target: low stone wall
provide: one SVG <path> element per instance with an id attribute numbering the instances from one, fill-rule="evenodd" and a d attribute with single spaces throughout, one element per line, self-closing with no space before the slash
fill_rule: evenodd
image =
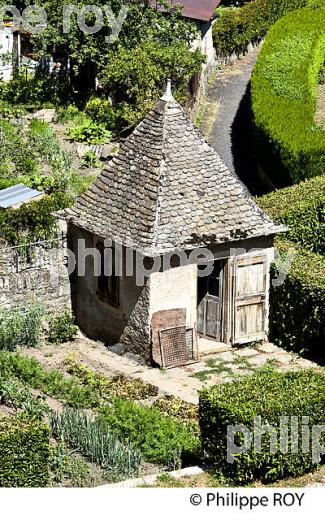
<path id="1" fill-rule="evenodd" d="M 66 262 L 66 253 L 65 238 L 61 237 L 52 241 L 35 244 L 0 249 L 0 308 L 8 309 L 35 302 L 43 303 L 47 312 L 58 312 L 71 308 L 70 285 Z"/>
<path id="2" fill-rule="evenodd" d="M 234 53 L 231 55 L 224 56 L 215 54 L 213 59 L 211 58 L 207 64 L 203 66 L 201 72 L 192 78 L 192 84 L 193 98 L 187 109 L 194 120 L 201 104 L 205 101 L 208 91 L 209 83 L 214 77 L 216 73 L 221 67 L 232 64 L 236 61 L 243 58 L 255 48 L 262 44 L 264 40 L 260 39 L 250 43 L 244 53 L 238 54 Z"/>

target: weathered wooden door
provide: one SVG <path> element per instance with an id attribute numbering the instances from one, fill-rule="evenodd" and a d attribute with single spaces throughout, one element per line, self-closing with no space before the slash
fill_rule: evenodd
<path id="1" fill-rule="evenodd" d="M 223 261 L 215 261 L 212 275 L 198 278 L 198 305 L 197 328 L 198 333 L 211 337 L 220 342 L 222 341 L 223 293 L 223 281 L 224 265 Z"/>
<path id="2" fill-rule="evenodd" d="M 258 341 L 265 339 L 265 324 L 266 302 L 267 289 L 266 285 L 267 281 L 267 262 L 266 257 L 260 255 L 253 257 L 248 257 L 236 258 L 234 262 L 234 272 L 233 299 L 234 303 L 233 322 L 233 343 L 236 344 Z"/>

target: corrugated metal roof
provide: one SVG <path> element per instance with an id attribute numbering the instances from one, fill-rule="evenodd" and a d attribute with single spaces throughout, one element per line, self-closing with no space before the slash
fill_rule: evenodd
<path id="1" fill-rule="evenodd" d="M 25 186 L 24 184 L 17 184 L 17 185 L 1 190 L 0 191 L 0 208 L 9 208 L 15 205 L 20 203 L 27 202 L 30 200 L 43 194 L 43 193 Z"/>

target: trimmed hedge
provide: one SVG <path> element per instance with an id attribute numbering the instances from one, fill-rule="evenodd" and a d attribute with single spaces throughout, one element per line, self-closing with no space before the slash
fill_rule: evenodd
<path id="1" fill-rule="evenodd" d="M 323 174 L 325 169 L 325 130 L 315 125 L 316 94 L 319 72 L 324 61 L 325 43 L 325 2 L 322 0 L 310 6 L 286 15 L 271 28 L 266 38 L 251 77 L 252 103 L 256 143 L 257 158 L 264 169 L 279 187 Z"/>
<path id="2" fill-rule="evenodd" d="M 47 486 L 49 482 L 50 432 L 48 426 L 44 423 L 25 415 L 20 415 L 13 417 L 0 417 L 0 487 L 43 487 Z"/>
<path id="3" fill-rule="evenodd" d="M 140 451 L 147 462 L 158 464 L 163 464 L 170 468 L 177 468 L 183 463 L 192 463 L 195 459 L 199 451 L 200 445 L 198 437 L 179 421 L 164 416 L 159 410 L 134 403 L 134 402 L 115 398 L 110 406 L 102 407 L 99 414 L 99 422 L 109 426 L 121 441 L 130 443 L 132 448 Z"/>
<path id="4" fill-rule="evenodd" d="M 225 57 L 234 54 L 240 55 L 246 51 L 250 43 L 255 43 L 265 36 L 269 27 L 288 12 L 305 6 L 308 0 L 288 0 L 285 2 L 282 0 L 253 0 L 240 7 L 230 8 L 218 8 L 216 11 L 218 18 L 213 27 L 214 44 L 217 54 Z"/>
<path id="5" fill-rule="evenodd" d="M 325 257 L 312 253 L 292 242 L 278 239 L 276 242 L 276 246 L 281 256 L 285 256 L 290 249 L 294 250 L 295 256 L 283 284 L 278 286 L 273 284 L 271 288 L 272 312 L 272 324 L 271 339 L 281 347 L 298 352 L 310 352 L 317 354 L 324 355 L 325 319 Z M 276 278 L 278 274 L 278 268 L 273 266 L 272 278 Z"/>
<path id="6" fill-rule="evenodd" d="M 325 424 L 325 374 L 309 370 L 304 371 L 281 373 L 262 373 L 200 391 L 200 422 L 203 447 L 211 464 L 226 476 L 239 483 L 247 483 L 259 479 L 265 482 L 270 482 L 288 476 L 297 476 L 315 468 L 317 464 L 310 448 L 308 453 L 303 452 L 301 441 L 301 426 L 303 417 L 308 417 L 310 426 Z M 254 439 L 245 453 L 235 455 L 232 463 L 227 461 L 227 426 L 242 425 L 254 434 L 254 419 L 260 417 L 262 426 L 268 423 L 275 428 L 277 436 L 277 453 L 270 453 L 270 433 L 262 434 L 261 450 L 254 448 Z M 289 448 L 287 454 L 279 445 L 281 417 L 289 417 Z M 297 453 L 291 453 L 294 439 L 291 430 L 291 417 L 297 417 L 299 426 L 299 444 Z M 234 433 L 235 445 L 241 446 L 243 442 L 243 433 Z"/>
<path id="7" fill-rule="evenodd" d="M 300 244 L 311 251 L 322 254 L 325 252 L 325 176 L 320 176 L 287 188 L 275 191 L 257 199 L 258 204 L 262 208 L 273 218 L 289 227 L 288 238 Z"/>

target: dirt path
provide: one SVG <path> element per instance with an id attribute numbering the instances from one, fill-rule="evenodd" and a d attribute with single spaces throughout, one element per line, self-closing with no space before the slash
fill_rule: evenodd
<path id="1" fill-rule="evenodd" d="M 249 90 L 250 77 L 260 49 L 256 47 L 240 60 L 236 60 L 233 64 L 226 66 L 216 75 L 215 79 L 208 89 L 206 109 L 201 122 L 201 130 L 207 139 L 224 161 L 230 170 L 236 173 L 253 194 L 259 194 L 263 192 L 262 187 L 256 177 L 256 166 L 252 157 L 252 145 L 250 137 L 250 113 Z"/>
<path id="2" fill-rule="evenodd" d="M 317 102 L 315 120 L 317 124 L 323 127 L 325 127 L 325 84 L 321 84 L 323 85 L 318 85 L 317 94 Z"/>

